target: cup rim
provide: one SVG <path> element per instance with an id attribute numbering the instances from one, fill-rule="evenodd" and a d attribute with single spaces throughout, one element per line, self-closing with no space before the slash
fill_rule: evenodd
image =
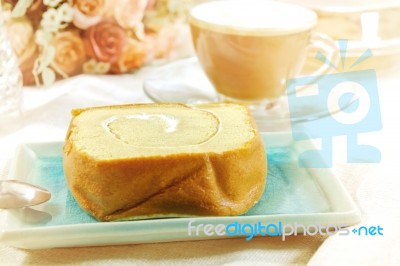
<path id="1" fill-rule="evenodd" d="M 359 2 L 361 1 L 332 1 L 318 0 L 320 1 L 312 0 L 280 0 L 286 3 L 297 4 L 304 6 L 313 10 L 319 13 L 335 14 L 337 13 L 341 14 L 352 13 L 361 13 L 375 11 L 380 11 L 385 9 L 400 8 L 400 2 L 393 0 L 385 0 L 377 1 L 373 0 L 365 1 Z"/>
<path id="2" fill-rule="evenodd" d="M 189 24 L 205 29 L 216 32 L 238 35 L 249 35 L 266 36 L 270 35 L 274 36 L 281 35 L 287 35 L 307 31 L 316 27 L 318 20 L 317 13 L 311 9 L 302 6 L 269 0 L 221 0 L 215 1 L 201 3 L 192 7 L 189 13 Z M 209 6 L 216 7 L 230 3 L 230 5 L 235 4 L 241 4 L 248 5 L 252 3 L 257 3 L 256 9 L 259 10 L 260 6 L 265 7 L 277 7 L 290 9 L 305 13 L 307 18 L 302 23 L 287 25 L 283 25 L 279 27 L 255 26 L 251 27 L 236 25 L 231 25 L 227 23 L 214 22 L 209 19 L 200 18 L 196 12 Z"/>

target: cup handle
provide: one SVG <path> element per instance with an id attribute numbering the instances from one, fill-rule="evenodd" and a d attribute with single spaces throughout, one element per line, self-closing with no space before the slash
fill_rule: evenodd
<path id="1" fill-rule="evenodd" d="M 308 82 L 304 85 L 317 83 L 317 81 L 325 75 L 331 73 L 335 71 L 340 61 L 340 51 L 334 40 L 326 34 L 318 32 L 313 32 L 310 39 L 310 44 L 308 48 L 308 54 L 312 53 L 315 58 L 319 60 L 322 64 L 320 67 L 311 73 L 298 75 L 293 79 L 302 78 L 306 78 Z M 290 89 L 287 87 L 286 95 L 287 95 L 302 91 L 309 86 L 303 86 L 302 88 Z M 306 58 L 310 60 L 310 57 Z"/>
<path id="2" fill-rule="evenodd" d="M 315 76 L 317 80 L 321 76 L 330 73 L 334 71 L 338 65 L 340 61 L 340 51 L 334 40 L 326 34 L 318 32 L 314 32 L 311 36 L 311 43 L 309 49 L 313 50 L 317 50 L 316 55 L 315 53 L 315 58 L 324 63 L 315 71 L 308 76 Z"/>

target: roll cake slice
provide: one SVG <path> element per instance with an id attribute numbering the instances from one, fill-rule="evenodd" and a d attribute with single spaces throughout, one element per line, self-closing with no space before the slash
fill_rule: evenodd
<path id="1" fill-rule="evenodd" d="M 128 220 L 167 217 L 218 216 L 231 216 L 245 213 L 260 199 L 266 183 L 267 165 L 266 156 L 262 141 L 250 112 L 244 106 L 233 104 L 207 104 L 193 105 L 171 104 L 133 104 L 131 105 L 109 106 L 72 110 L 73 115 L 64 145 L 63 156 L 64 171 L 67 183 L 72 194 L 82 209 L 101 221 Z"/>

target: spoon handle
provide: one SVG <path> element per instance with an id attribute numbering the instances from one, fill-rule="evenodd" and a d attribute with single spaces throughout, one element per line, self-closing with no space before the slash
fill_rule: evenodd
<path id="1" fill-rule="evenodd" d="M 19 208 L 36 205 L 48 201 L 51 197 L 51 193 L 47 190 L 43 188 L 24 182 L 16 180 L 4 180 L 0 182 L 0 209 L 10 209 Z"/>

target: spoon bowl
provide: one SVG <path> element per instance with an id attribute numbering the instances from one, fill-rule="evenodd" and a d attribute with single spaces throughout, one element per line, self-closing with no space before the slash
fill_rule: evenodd
<path id="1" fill-rule="evenodd" d="M 51 193 L 45 189 L 31 184 L 16 180 L 5 180 L 0 182 L 0 209 L 13 209 L 27 207 L 37 205 L 43 203 L 47 201 L 51 198 Z"/>

